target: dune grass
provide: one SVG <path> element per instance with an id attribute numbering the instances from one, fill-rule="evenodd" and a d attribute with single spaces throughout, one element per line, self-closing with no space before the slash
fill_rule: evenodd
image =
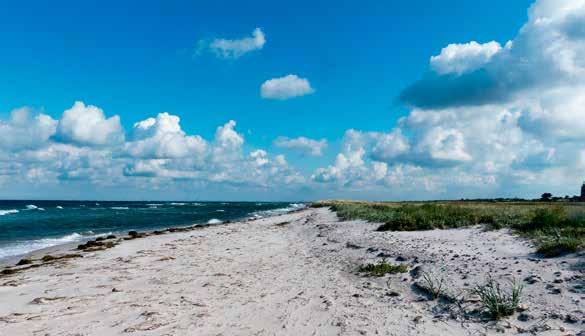
<path id="1" fill-rule="evenodd" d="M 523 286 L 515 282 L 510 283 L 509 289 L 504 289 L 503 286 L 492 278 L 488 278 L 485 284 L 476 286 L 472 291 L 474 294 L 478 295 L 483 306 L 492 318 L 496 320 L 512 315 L 516 310 L 519 304 L 523 288 Z"/>
<path id="2" fill-rule="evenodd" d="M 585 206 L 579 203 L 567 203 L 563 204 L 536 202 L 427 202 L 384 203 L 341 201 L 324 201 L 313 203 L 314 207 L 327 206 L 337 213 L 339 217 L 345 220 L 361 219 L 382 224 L 378 227 L 376 231 L 408 231 L 455 228 L 481 224 L 488 229 L 510 228 L 521 235 L 533 239 L 537 244 L 537 252 L 547 257 L 553 257 L 582 250 L 585 246 Z"/>
<path id="3" fill-rule="evenodd" d="M 366 273 L 370 276 L 376 276 L 380 277 L 386 274 L 406 273 L 409 270 L 405 264 L 400 264 L 396 265 L 388 263 L 384 260 L 374 264 L 368 264 L 360 266 L 358 272 L 362 273 Z"/>

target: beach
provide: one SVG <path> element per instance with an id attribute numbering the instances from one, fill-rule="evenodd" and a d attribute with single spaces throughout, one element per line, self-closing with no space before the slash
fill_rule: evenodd
<path id="1" fill-rule="evenodd" d="M 538 334 L 543 335 L 583 335 L 584 282 L 583 254 L 571 254 L 557 258 L 543 259 L 535 256 L 533 242 L 518 237 L 505 230 L 484 231 L 481 227 L 409 232 L 375 232 L 377 224 L 360 220 L 340 221 L 335 213 L 326 208 L 311 208 L 282 215 L 248 221 L 194 228 L 126 240 L 111 248 L 95 251 L 60 250 L 61 255 L 81 255 L 47 262 L 38 267 L 0 277 L 0 335 L 492 335 Z M 481 305 L 471 289 L 487 280 L 488 275 L 502 281 L 515 281 L 522 284 L 521 311 L 506 319 L 491 322 L 481 314 Z M 421 270 L 445 279 L 445 296 L 453 300 L 431 299 L 417 287 Z M 384 260 L 407 265 L 408 272 L 376 277 L 357 272 L 359 266 Z"/>

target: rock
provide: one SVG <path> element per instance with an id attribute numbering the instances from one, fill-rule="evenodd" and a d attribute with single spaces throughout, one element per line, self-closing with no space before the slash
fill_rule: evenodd
<path id="1" fill-rule="evenodd" d="M 526 322 L 534 319 L 534 316 L 527 313 L 520 313 L 517 318 L 519 321 Z"/>
<path id="2" fill-rule="evenodd" d="M 407 258 L 406 258 L 401 255 L 400 255 L 396 257 L 396 261 L 400 262 L 407 261 Z"/>
<path id="3" fill-rule="evenodd" d="M 350 243 L 352 242 L 347 242 L 346 244 L 346 248 L 355 249 L 359 249 L 363 248 L 363 247 L 356 244 Z"/>
<path id="4" fill-rule="evenodd" d="M 422 318 L 424 318 L 420 315 L 416 315 L 418 316 L 414 317 L 413 322 L 418 323 L 422 322 Z"/>
<path id="5" fill-rule="evenodd" d="M 47 255 L 43 256 L 41 260 L 44 262 L 47 262 L 52 261 L 56 259 L 57 259 L 57 258 L 51 255 Z"/>
<path id="6" fill-rule="evenodd" d="M 556 295 L 561 294 L 562 290 L 559 288 L 551 288 L 549 292 L 551 294 Z"/>
<path id="7" fill-rule="evenodd" d="M 531 275 L 525 278 L 524 277 L 524 281 L 529 284 L 532 284 L 543 281 L 542 280 L 541 277 L 536 275 Z"/>
<path id="8" fill-rule="evenodd" d="M 575 323 L 579 322 L 579 318 L 576 316 L 571 314 L 567 314 L 565 317 L 564 321 L 568 323 L 574 324 Z"/>
<path id="9" fill-rule="evenodd" d="M 523 312 L 528 310 L 528 306 L 524 304 L 519 304 L 516 309 L 519 312 Z"/>
<path id="10" fill-rule="evenodd" d="M 22 259 L 15 265 L 19 266 L 32 264 L 34 262 L 30 259 L 26 258 Z"/>
<path id="11" fill-rule="evenodd" d="M 387 293 L 386 291 L 386 296 L 395 297 L 397 297 L 401 295 L 401 294 L 395 291 L 388 291 Z"/>
<path id="12" fill-rule="evenodd" d="M 94 240 L 97 242 L 102 241 L 106 239 L 105 237 L 98 237 Z"/>
<path id="13" fill-rule="evenodd" d="M 381 253 L 378 253 L 377 257 L 382 258 L 388 258 L 392 257 L 392 255 L 388 253 L 383 252 L 379 252 Z"/>
<path id="14" fill-rule="evenodd" d="M 112 288 L 112 292 L 120 292 L 122 291 L 116 288 Z"/>
<path id="15" fill-rule="evenodd" d="M 138 235 L 139 235 L 137 231 L 129 231 L 128 234 L 130 237 L 138 237 Z"/>
<path id="16" fill-rule="evenodd" d="M 423 273 L 426 272 L 426 268 L 421 265 L 418 265 L 409 271 L 410 274 L 413 279 L 416 279 L 422 276 Z"/>
<path id="17" fill-rule="evenodd" d="M 109 235 L 105 238 L 108 239 L 116 239 L 116 236 L 114 235 Z"/>

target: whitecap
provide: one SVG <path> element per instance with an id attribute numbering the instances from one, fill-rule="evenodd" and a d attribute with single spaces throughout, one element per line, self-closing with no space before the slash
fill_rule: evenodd
<path id="1" fill-rule="evenodd" d="M 35 205 L 26 205 L 26 209 L 29 210 L 34 210 L 39 208 Z"/>
<path id="2" fill-rule="evenodd" d="M 209 224 L 219 224 L 224 223 L 220 220 L 215 218 L 211 219 L 206 223 Z"/>
<path id="3" fill-rule="evenodd" d="M 218 209 L 218 210 L 215 211 L 217 212 L 224 212 L 226 211 L 222 209 Z"/>
<path id="4" fill-rule="evenodd" d="M 59 238 L 47 238 L 29 241 L 19 242 L 0 247 L 0 259 L 7 257 L 25 254 L 33 251 L 42 249 L 54 246 L 73 242 L 81 240 L 83 236 L 77 233 L 73 233 Z"/>
<path id="5" fill-rule="evenodd" d="M 185 203 L 181 203 L 173 202 L 169 204 L 179 206 L 181 206 L 185 205 Z"/>
<path id="6" fill-rule="evenodd" d="M 63 207 L 61 206 L 56 206 L 57 209 L 63 209 Z"/>
<path id="7" fill-rule="evenodd" d="M 129 207 L 110 207 L 110 209 L 115 210 L 129 210 Z"/>
<path id="8" fill-rule="evenodd" d="M 11 214 L 15 214 L 19 212 L 18 210 L 14 209 L 11 209 L 7 210 L 0 210 L 0 216 Z"/>

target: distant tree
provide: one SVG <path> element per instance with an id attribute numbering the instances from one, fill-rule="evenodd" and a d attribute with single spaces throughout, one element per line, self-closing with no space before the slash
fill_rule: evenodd
<path id="1" fill-rule="evenodd" d="M 544 201 L 551 201 L 552 195 L 553 194 L 546 192 L 548 193 L 543 193 L 541 197 L 541 200 Z"/>

